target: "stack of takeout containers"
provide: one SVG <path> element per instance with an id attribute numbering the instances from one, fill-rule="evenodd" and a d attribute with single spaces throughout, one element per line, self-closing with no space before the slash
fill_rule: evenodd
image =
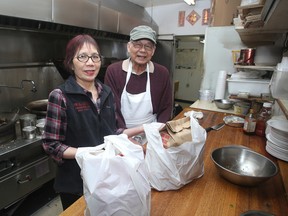
<path id="1" fill-rule="evenodd" d="M 288 162 L 288 121 L 286 120 L 280 120 L 272 119 L 267 122 L 266 136 L 267 140 L 266 151 L 270 154 L 277 158 Z"/>

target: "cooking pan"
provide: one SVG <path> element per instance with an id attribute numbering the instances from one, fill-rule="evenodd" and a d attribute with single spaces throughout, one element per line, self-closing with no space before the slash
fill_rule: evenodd
<path id="1" fill-rule="evenodd" d="M 33 101 L 28 103 L 24 108 L 30 112 L 30 113 L 38 115 L 46 115 L 47 111 L 47 109 L 48 99 L 41 99 L 43 100 L 39 100 Z"/>

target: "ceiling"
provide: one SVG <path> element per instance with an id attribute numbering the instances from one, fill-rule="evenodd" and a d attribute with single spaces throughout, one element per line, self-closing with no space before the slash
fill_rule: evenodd
<path id="1" fill-rule="evenodd" d="M 149 7 L 154 6 L 165 5 L 179 3 L 183 2 L 183 0 L 128 0 L 128 1 L 141 6 L 144 7 Z"/>

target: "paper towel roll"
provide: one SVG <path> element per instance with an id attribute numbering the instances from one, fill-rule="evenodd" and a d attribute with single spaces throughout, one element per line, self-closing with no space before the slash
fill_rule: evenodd
<path id="1" fill-rule="evenodd" d="M 215 94 L 215 99 L 224 99 L 225 95 L 226 85 L 227 72 L 223 70 L 219 71 L 216 87 Z"/>

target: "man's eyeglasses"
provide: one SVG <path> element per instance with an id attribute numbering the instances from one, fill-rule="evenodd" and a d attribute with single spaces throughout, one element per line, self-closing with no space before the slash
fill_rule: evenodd
<path id="1" fill-rule="evenodd" d="M 154 49 L 154 45 L 152 44 L 143 44 L 140 42 L 131 41 L 131 44 L 132 42 L 134 48 L 138 50 L 142 49 L 144 47 L 145 50 L 148 51 L 152 51 Z"/>
<path id="2" fill-rule="evenodd" d="M 95 54 L 91 56 L 89 56 L 85 54 L 81 54 L 76 57 L 80 62 L 84 63 L 88 62 L 88 61 L 91 57 L 91 60 L 95 63 L 97 63 L 101 61 L 101 56 L 97 54 Z"/>

